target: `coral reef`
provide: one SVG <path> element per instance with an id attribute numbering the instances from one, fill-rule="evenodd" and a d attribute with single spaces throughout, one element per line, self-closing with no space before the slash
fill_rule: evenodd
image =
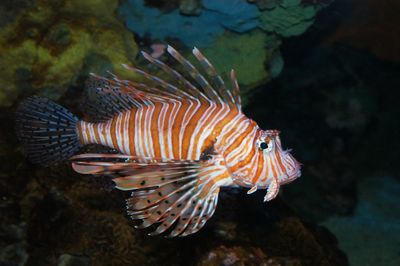
<path id="1" fill-rule="evenodd" d="M 29 256 L 27 249 L 26 234 L 26 227 L 24 223 L 16 225 L 12 224 L 10 225 L 0 224 L 0 260 L 0 265 L 24 265 L 27 263 Z"/>
<path id="2" fill-rule="evenodd" d="M 33 1 L 29 0 L 5 0 L 1 2 L 0 7 L 0 27 L 2 27 L 6 25 L 15 21 L 15 18 L 20 11 L 28 7 L 33 5 Z"/>
<path id="3" fill-rule="evenodd" d="M 240 33 L 248 31 L 258 26 L 259 22 L 258 18 L 260 14 L 257 8 L 253 5 L 248 4 L 244 1 L 240 0 L 202 0 L 202 4 L 205 10 L 205 12 L 208 11 L 218 14 L 218 19 L 223 27 L 230 30 Z"/>
<path id="4" fill-rule="evenodd" d="M 97 185 L 92 177 L 83 177 L 73 173 L 69 166 L 63 165 L 41 170 L 29 168 L 25 165 L 15 171 L 15 175 L 24 177 L 19 179 L 25 181 L 24 185 L 19 186 L 15 183 L 9 183 L 7 188 L 2 184 L 0 189 L 13 189 L 13 195 L 6 196 L 16 203 L 20 214 L 12 214 L 10 209 L 1 207 L 1 212 L 11 219 L 20 219 L 26 221 L 26 227 L 20 237 L 4 239 L 5 248 L 0 248 L 2 254 L 19 243 L 25 243 L 22 250 L 13 250 L 14 256 L 2 257 L 4 263 L 20 260 L 22 265 L 70 265 L 75 262 L 81 265 L 125 265 L 129 264 L 148 265 L 172 264 L 177 265 L 218 265 L 222 262 L 226 265 L 237 263 L 273 264 L 295 262 L 299 265 L 348 265 L 345 256 L 337 249 L 335 240 L 329 233 L 317 226 L 307 225 L 292 213 L 289 208 L 279 198 L 267 206 L 263 205 L 261 193 L 244 201 L 243 193 L 224 192 L 221 196 L 221 205 L 209 225 L 196 235 L 182 239 L 169 239 L 147 236 L 145 231 L 134 230 L 124 213 L 124 193 L 117 191 L 107 192 Z M 16 221 L 8 221 L 1 219 L 0 224 L 5 228 Z M 232 231 L 229 235 L 217 233 L 226 230 Z M 5 179 L 19 180 L 10 176 Z"/>
<path id="5" fill-rule="evenodd" d="M 253 30 L 251 32 L 239 35 L 233 33 L 227 32 L 222 35 L 217 39 L 212 47 L 206 48 L 204 49 L 204 53 L 215 66 L 217 70 L 223 74 L 228 80 L 229 76 L 229 72 L 233 69 L 236 71 L 238 79 L 243 86 L 241 92 L 245 101 L 248 95 L 248 91 L 269 80 L 270 76 L 267 65 L 270 61 L 272 56 L 278 51 L 279 46 L 279 42 L 274 36 L 266 34 L 259 30 Z"/>
<path id="6" fill-rule="evenodd" d="M 276 7 L 282 0 L 246 0 L 251 3 L 255 3 L 258 7 L 260 10 L 271 9 Z"/>
<path id="7" fill-rule="evenodd" d="M 166 13 L 157 8 L 145 6 L 144 1 L 129 0 L 120 6 L 119 13 L 126 22 L 127 27 L 142 37 L 147 36 L 153 39 L 165 40 L 167 38 L 176 38 L 180 40 L 188 46 L 208 46 L 226 29 L 241 33 L 251 30 L 259 26 L 263 29 L 270 32 L 274 32 L 284 37 L 289 37 L 299 35 L 305 32 L 310 25 L 314 22 L 314 18 L 319 8 L 326 5 L 311 3 L 305 4 L 300 0 L 249 1 L 249 3 L 239 0 L 230 1 L 224 0 L 203 0 L 202 3 L 203 10 L 196 16 L 184 16 L 177 10 L 170 10 Z M 183 1 L 181 5 L 197 6 L 191 1 Z M 259 11 L 257 5 L 263 12 Z M 257 6 L 251 3 L 256 2 Z"/>
<path id="8" fill-rule="evenodd" d="M 166 13 L 157 8 L 144 6 L 144 0 L 128 0 L 119 7 L 119 14 L 126 22 L 128 28 L 142 37 L 148 36 L 152 39 L 161 40 L 177 38 L 189 47 L 197 46 L 202 47 L 211 45 L 214 39 L 223 33 L 226 28 L 238 32 L 244 32 L 253 28 L 257 27 L 259 12 L 256 6 L 252 5 L 241 0 L 228 1 L 226 0 L 202 0 L 203 11 L 197 16 L 184 16 L 177 10 L 173 10 Z"/>
<path id="9" fill-rule="evenodd" d="M 279 197 L 269 204 L 262 204 L 264 192 L 258 192 L 248 197 L 244 190 L 232 189 L 222 191 L 218 208 L 214 216 L 203 230 L 192 236 L 182 239 L 168 239 L 161 237 L 148 237 L 145 231 L 135 230 L 125 213 L 124 199 L 130 194 L 115 190 L 111 191 L 95 178 L 88 176 L 81 176 L 73 172 L 68 162 L 49 168 L 36 167 L 27 163 L 19 152 L 14 133 L 9 130 L 12 119 L 12 112 L 1 112 L 0 117 L 0 136 L 7 141 L 0 159 L 5 163 L 0 165 L 0 191 L 2 199 L 0 203 L 0 228 L 5 228 L 1 233 L 0 248 L 1 262 L 5 264 L 18 263 L 22 265 L 53 265 L 79 262 L 81 266 L 89 263 L 93 265 L 125 265 L 129 264 L 146 265 L 215 265 L 235 263 L 241 265 L 245 263 L 265 264 L 324 265 L 347 265 L 346 257 L 338 250 L 336 241 L 330 233 L 316 225 L 303 222 Z M 63 98 L 67 107 L 77 99 Z"/>
<path id="10" fill-rule="evenodd" d="M 304 9 L 313 5 L 316 12 L 330 0 L 255 0 L 246 5 L 256 7 L 259 16 L 278 12 L 295 17 L 275 16 L 272 29 L 263 31 L 246 19 L 243 25 L 255 27 L 239 34 L 225 27 L 241 27 L 240 20 L 218 21 L 218 32 L 212 35 L 202 50 L 225 76 L 231 68 L 237 70 L 247 104 L 245 110 L 261 127 L 282 129 L 282 137 L 304 165 L 303 176 L 291 186 L 283 187 L 279 196 L 267 205 L 262 203 L 265 190 L 247 196 L 245 191 L 236 188 L 222 189 L 216 214 L 199 233 L 183 239 L 169 239 L 146 236 L 147 231 L 133 230 L 135 223 L 126 218 L 124 202 L 129 193 L 109 189 L 109 177 L 98 178 L 76 175 L 67 163 L 45 168 L 29 164 L 21 153 L 13 128 L 14 102 L 18 97 L 36 92 L 56 98 L 63 94 L 59 102 L 77 113 L 81 81 L 90 70 L 103 73 L 107 70 L 119 71 L 116 64 L 134 60 L 137 48 L 132 35 L 137 34 L 137 43 L 164 60 L 164 42 L 140 34 L 140 28 L 125 29 L 116 17 L 115 11 L 119 1 L 35 0 L 8 0 L 0 2 L 0 79 L 2 85 L 0 95 L 0 265 L 251 265 L 348 265 L 346 257 L 338 248 L 348 252 L 350 262 L 355 265 L 373 264 L 398 265 L 399 227 L 399 176 L 400 127 L 396 120 L 400 115 L 398 106 L 400 77 L 398 64 L 376 59 L 373 54 L 398 62 L 395 21 L 398 5 L 392 1 L 360 0 L 359 18 L 346 20 L 331 40 L 352 46 L 331 46 L 320 42 L 327 36 L 317 32 L 334 28 L 321 22 L 311 33 L 281 45 L 281 41 L 300 32 L 315 18 L 305 16 Z M 185 13 L 196 20 L 206 9 L 198 10 L 199 1 L 183 0 L 164 1 L 146 0 L 142 8 L 157 10 L 162 17 L 175 12 Z M 181 30 L 171 41 L 182 51 L 188 51 L 180 37 L 187 33 Z M 263 84 L 282 71 L 283 61 L 279 49 L 285 57 L 285 68 L 279 78 Z M 218 5 L 220 19 L 231 14 Z M 98 151 L 100 147 L 91 147 L 84 151 Z M 199 35 L 190 37 L 201 39 L 207 27 Z M 318 222 L 336 234 L 338 240 L 326 229 Z M 368 48 L 372 53 L 354 47 Z M 299 13 L 286 13 L 292 9 Z M 225 1 L 211 2 L 216 5 Z"/>
<path id="11" fill-rule="evenodd" d="M 274 32 L 278 34 L 283 37 L 288 37 L 297 36 L 302 34 L 313 24 L 316 13 L 316 7 L 313 5 L 304 5 L 301 0 L 283 0 L 280 4 L 276 6 L 272 9 L 263 11 L 261 17 L 261 23 L 260 27 L 264 30 L 268 32 Z"/>
<path id="12" fill-rule="evenodd" d="M 239 246 L 227 247 L 222 245 L 213 249 L 206 253 L 203 259 L 197 264 L 200 266 L 223 265 L 225 266 L 236 265 L 267 265 L 271 266 L 288 265 L 301 265 L 301 261 L 296 259 L 286 258 L 269 258 L 264 252 L 261 248 L 247 247 Z"/>
<path id="13" fill-rule="evenodd" d="M 202 11 L 195 15 L 187 16 L 170 2 L 167 7 L 159 2 L 149 5 L 145 1 L 128 0 L 119 6 L 119 13 L 129 29 L 134 32 L 149 45 L 154 42 L 181 42 L 190 48 L 194 46 L 203 48 L 213 64 L 225 74 L 232 68 L 236 70 L 245 100 L 250 95 L 252 90 L 261 84 L 279 75 L 283 68 L 284 62 L 279 52 L 279 47 L 284 38 L 300 35 L 314 22 L 314 16 L 323 5 L 318 3 L 304 3 L 300 0 L 270 0 L 266 1 L 220 0 L 201 0 Z M 179 1 L 180 5 L 196 6 L 197 1 Z"/>
<path id="14" fill-rule="evenodd" d="M 57 263 L 57 266 L 89 266 L 90 264 L 90 259 L 84 256 L 80 256 L 67 254 L 64 254 L 60 256 Z"/>
<path id="15" fill-rule="evenodd" d="M 148 36 L 152 39 L 160 40 L 164 40 L 168 38 L 177 38 L 189 47 L 194 46 L 210 46 L 214 40 L 227 29 L 233 31 L 241 33 L 251 30 L 259 26 L 266 31 L 276 33 L 284 37 L 289 37 L 299 35 L 305 32 L 310 25 L 314 22 L 314 17 L 319 9 L 327 4 L 310 3 L 306 4 L 299 0 L 287 0 L 253 1 L 246 2 L 241 0 L 228 1 L 226 0 L 204 0 L 201 2 L 203 10 L 196 16 L 184 16 L 177 10 L 169 10 L 165 12 L 159 8 L 146 6 L 143 0 L 128 0 L 120 6 L 119 13 L 126 22 L 128 28 L 142 37 Z M 197 6 L 191 1 L 182 1 L 180 5 Z M 257 5 L 250 4 L 255 1 Z M 258 10 L 258 6 L 262 11 Z"/>
<path id="16" fill-rule="evenodd" d="M 400 184 L 396 179 L 386 176 L 373 176 L 365 179 L 358 184 L 359 198 L 359 204 L 354 215 L 350 217 L 333 217 L 324 222 L 324 225 L 330 228 L 338 237 L 340 245 L 348 254 L 351 265 L 396 265 L 400 264 L 400 258 L 398 252 L 398 248 L 400 245 L 400 240 L 398 236 L 400 235 L 400 208 L 398 202 L 398 196 L 400 193 Z M 354 233 L 348 234 L 349 230 Z M 360 249 L 361 245 L 364 248 Z"/>
<path id="17" fill-rule="evenodd" d="M 67 87 L 74 84 L 80 76 L 85 75 L 83 68 L 87 71 L 100 71 L 111 70 L 115 67 L 114 72 L 121 71 L 120 63 L 132 61 L 137 51 L 136 44 L 131 33 L 124 29 L 123 25 L 115 18 L 114 11 L 117 7 L 118 1 L 114 0 L 100 1 L 89 1 L 67 0 L 59 1 L 41 0 L 18 10 L 15 20 L 6 24 L 0 31 L 0 81 L 2 85 L 0 92 L 0 106 L 11 106 L 19 95 L 37 92 L 52 98 L 59 98 L 65 91 Z"/>
<path id="18" fill-rule="evenodd" d="M 92 70 L 101 74 L 108 70 L 128 76 L 119 65 L 123 63 L 132 63 L 138 50 L 132 34 L 120 22 L 115 16 L 116 9 L 130 30 L 144 39 L 149 38 L 154 41 L 179 40 L 187 46 L 209 47 L 220 46 L 229 31 L 236 32 L 228 37 L 236 43 L 247 38 L 235 33 L 245 33 L 260 27 L 264 30 L 285 37 L 301 34 L 312 22 L 316 9 L 312 4 L 304 5 L 295 0 L 268 1 L 268 8 L 262 11 L 254 4 L 241 0 L 228 1 L 224 0 L 183 1 L 171 2 L 167 7 L 151 1 L 152 5 L 142 0 L 134 1 L 126 1 L 119 5 L 119 1 L 109 0 L 100 2 L 96 1 L 61 0 L 57 2 L 48 0 L 32 1 L 19 0 L 17 4 L 11 4 L 7 1 L 0 5 L 0 11 L 4 13 L 9 8 L 12 12 L 0 22 L 0 65 L 2 89 L 0 91 L 0 106 L 11 106 L 19 96 L 37 93 L 56 99 L 64 95 L 67 87 L 77 85 L 79 80 Z M 248 60 L 242 60 L 243 64 L 236 64 L 242 85 L 248 90 L 270 78 L 278 75 L 283 65 L 280 56 L 269 56 L 280 43 L 280 38 L 272 38 L 268 33 L 265 38 L 270 42 L 265 48 L 261 45 L 254 46 L 254 42 L 243 43 L 249 49 L 259 49 L 253 52 L 267 55 L 263 62 L 267 67 L 262 69 L 260 59 L 256 58 L 257 74 L 253 76 L 244 73 L 248 68 Z M 273 73 L 268 73 L 270 68 Z"/>
<path id="19" fill-rule="evenodd" d="M 187 15 L 199 15 L 201 12 L 201 1 L 199 0 L 180 0 L 179 3 L 179 9 L 182 14 Z"/>

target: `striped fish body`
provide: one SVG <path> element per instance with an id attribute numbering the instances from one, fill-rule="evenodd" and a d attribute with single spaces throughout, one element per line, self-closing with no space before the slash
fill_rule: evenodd
<path id="1" fill-rule="evenodd" d="M 144 83 L 122 80 L 113 75 L 110 79 L 93 75 L 88 90 L 93 97 L 87 106 L 91 116 L 97 120 L 89 122 L 80 120 L 65 108 L 45 98 L 34 96 L 28 98 L 19 105 L 16 116 L 17 134 L 32 162 L 50 165 L 66 159 L 70 160 L 75 171 L 82 174 L 101 175 L 111 175 L 117 189 L 131 191 L 131 196 L 127 201 L 128 214 L 132 219 L 141 221 L 139 228 L 155 227 L 151 234 L 160 234 L 166 232 L 170 237 L 191 235 L 201 229 L 214 212 L 217 204 L 220 187 L 238 185 L 249 188 L 248 195 L 261 188 L 267 190 L 264 200 L 268 201 L 276 197 L 281 185 L 288 183 L 300 176 L 300 165 L 288 150 L 283 150 L 278 130 L 261 130 L 256 123 L 242 113 L 238 84 L 233 69 L 230 74 L 231 86 L 229 90 L 210 62 L 197 49 L 193 49 L 193 54 L 202 68 L 201 72 L 169 45 L 168 53 L 182 65 L 186 73 L 182 74 L 144 52 L 143 55 L 153 67 L 157 67 L 171 77 L 169 82 L 135 68 L 125 66 L 149 81 Z M 117 150 L 119 154 L 86 154 L 74 155 L 81 147 L 88 144 L 100 144 Z"/>
<path id="2" fill-rule="evenodd" d="M 113 148 L 124 154 L 140 157 L 182 160 L 200 160 L 215 151 L 217 139 L 222 138 L 221 130 L 232 138 L 232 134 L 241 135 L 233 130 L 226 130 L 227 127 L 232 127 L 231 121 L 238 121 L 237 117 L 245 118 L 236 107 L 231 109 L 228 105 L 189 100 L 180 101 L 160 102 L 131 109 L 117 114 L 105 122 L 95 123 L 80 121 L 77 126 L 80 141 L 82 145 L 93 144 L 99 144 Z"/>
<path id="3" fill-rule="evenodd" d="M 298 177 L 298 163 L 290 154 L 283 152 L 277 130 L 264 133 L 253 120 L 248 118 L 236 108 L 231 108 L 227 105 L 214 103 L 188 100 L 160 102 L 131 109 L 117 114 L 107 121 L 101 123 L 79 122 L 77 127 L 82 145 L 93 144 L 100 144 L 118 150 L 120 153 L 137 157 L 170 159 L 177 160 L 197 160 L 208 159 L 213 153 L 220 154 L 227 171 L 233 182 L 245 187 L 250 187 L 256 189 L 267 188 L 272 184 L 276 184 L 273 194 L 268 197 L 275 197 L 280 184 L 287 183 Z M 273 145 L 277 146 L 269 156 L 265 156 L 259 149 L 254 149 L 260 139 L 264 139 L 263 134 L 267 136 L 269 142 Z"/>

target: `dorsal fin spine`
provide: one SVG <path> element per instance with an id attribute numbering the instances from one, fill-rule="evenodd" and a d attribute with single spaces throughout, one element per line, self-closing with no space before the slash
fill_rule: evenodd
<path id="1" fill-rule="evenodd" d="M 229 92 L 229 91 L 226 87 L 224 82 L 222 78 L 217 72 L 214 67 L 204 55 L 195 47 L 192 51 L 193 54 L 200 63 L 203 68 L 205 71 L 212 79 L 218 86 L 217 90 L 220 95 L 225 101 L 225 102 L 229 104 L 235 102 L 232 96 Z"/>
<path id="2" fill-rule="evenodd" d="M 201 99 L 202 98 L 206 99 L 207 97 L 195 87 L 177 71 L 171 68 L 164 63 L 152 57 L 148 54 L 142 50 L 142 54 L 147 61 L 156 66 L 175 79 L 176 79 L 184 85 L 187 89 L 190 96 Z"/>
<path id="3" fill-rule="evenodd" d="M 180 97 L 179 94 L 186 94 L 174 86 L 170 84 L 169 84 L 160 78 L 150 74 L 140 69 L 133 67 L 127 66 L 126 64 L 122 64 L 122 66 L 126 69 L 134 72 L 142 76 L 147 79 L 156 83 L 159 85 L 163 88 L 167 90 L 167 92 L 162 91 L 157 88 L 154 87 L 150 87 L 149 85 L 142 83 L 138 83 L 136 84 L 140 84 L 143 89 L 147 90 L 151 88 L 151 90 L 156 91 L 159 93 L 164 94 L 168 94 L 170 98 L 181 99 L 181 95 Z M 132 82 L 128 83 L 133 85 L 136 83 Z"/>
<path id="4" fill-rule="evenodd" d="M 151 105 L 156 102 L 172 102 L 181 101 L 185 99 L 196 101 L 205 104 L 227 105 L 230 108 L 241 109 L 241 104 L 239 92 L 239 87 L 234 70 L 230 72 L 231 89 L 227 88 L 222 78 L 217 72 L 214 67 L 202 53 L 195 47 L 192 52 L 195 57 L 201 66 L 202 73 L 189 61 L 173 48 L 168 45 L 167 50 L 170 55 L 182 65 L 185 71 L 185 76 L 167 65 L 144 52 L 142 54 L 146 60 L 167 74 L 167 79 L 165 80 L 140 69 L 122 64 L 123 67 L 142 76 L 147 81 L 141 82 L 137 82 L 119 79 L 115 74 L 109 72 L 110 78 L 101 77 L 91 73 L 94 83 L 90 83 L 94 89 L 94 104 L 87 103 L 90 112 L 91 110 L 95 121 L 102 121 L 107 120 L 117 113 L 128 110 L 133 107 L 138 108 L 144 106 Z M 199 84 L 197 88 L 185 77 L 190 76 L 193 80 Z"/>
<path id="5" fill-rule="evenodd" d="M 233 96 L 237 105 L 240 110 L 241 108 L 241 104 L 240 91 L 236 76 L 235 71 L 232 69 L 230 73 L 230 77 L 231 79 Z"/>
<path id="6" fill-rule="evenodd" d="M 172 47 L 168 45 L 167 50 L 169 54 L 173 57 L 186 69 L 190 76 L 196 80 L 197 82 L 203 89 L 206 93 L 208 97 L 212 100 L 217 101 L 215 102 L 220 101 L 220 97 L 207 81 L 194 66 L 177 51 Z"/>

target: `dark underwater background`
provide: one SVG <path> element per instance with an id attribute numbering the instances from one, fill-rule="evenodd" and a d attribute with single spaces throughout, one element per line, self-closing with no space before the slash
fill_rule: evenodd
<path id="1" fill-rule="evenodd" d="M 1 0 L 0 8 L 0 265 L 293 265 L 400 265 L 400 107 L 400 1 L 394 0 L 170 0 Z M 245 113 L 265 129 L 280 129 L 283 145 L 293 149 L 294 156 L 303 164 L 302 177 L 282 188 L 278 197 L 270 203 L 263 203 L 264 190 L 247 196 L 245 189 L 229 188 L 223 189 L 216 212 L 200 232 L 185 238 L 168 239 L 161 236 L 149 237 L 145 231 L 135 230 L 124 212 L 127 193 L 110 189 L 107 180 L 75 174 L 67 162 L 47 168 L 31 164 L 24 156 L 14 130 L 14 111 L 22 99 L 31 95 L 41 95 L 52 99 L 67 107 L 81 117 L 85 117 L 84 110 L 85 81 L 91 71 L 104 76 L 109 71 L 131 79 L 138 78 L 122 69 L 121 62 L 146 69 L 147 65 L 138 52 L 144 50 L 172 64 L 164 52 L 165 44 L 170 44 L 188 57 L 193 46 L 198 47 L 225 77 L 232 67 L 238 74 Z"/>

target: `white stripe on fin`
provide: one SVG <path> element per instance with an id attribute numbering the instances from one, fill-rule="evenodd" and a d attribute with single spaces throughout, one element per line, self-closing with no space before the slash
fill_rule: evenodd
<path id="1" fill-rule="evenodd" d="M 170 229 L 169 237 L 188 235 L 198 231 L 214 213 L 220 186 L 232 185 L 232 180 L 225 166 L 221 164 L 223 158 L 215 157 L 210 161 L 189 161 L 153 159 L 111 154 L 86 154 L 76 156 L 71 159 L 74 171 L 84 174 L 94 174 L 98 175 L 111 174 L 119 176 L 113 180 L 119 190 L 132 190 L 131 196 L 127 201 L 128 214 L 135 220 L 141 220 L 140 228 L 146 228 L 153 225 L 157 228 L 150 235 L 161 234 Z"/>
<path id="2" fill-rule="evenodd" d="M 225 84 L 222 78 L 217 72 L 214 67 L 204 55 L 195 47 L 192 52 L 193 54 L 200 63 L 209 77 L 210 77 L 217 88 L 216 90 L 225 102 L 231 106 L 235 104 L 235 100 L 229 90 L 227 89 Z"/>
<path id="3" fill-rule="evenodd" d="M 232 69 L 231 76 L 232 90 L 227 88 L 221 76 L 217 74 L 216 70 L 206 57 L 195 47 L 192 51 L 195 57 L 201 65 L 207 75 L 205 76 L 188 60 L 172 47 L 168 45 L 167 49 L 168 53 L 182 65 L 185 71 L 199 86 L 195 86 L 179 72 L 162 62 L 152 57 L 146 53 L 142 52 L 143 57 L 154 66 L 166 73 L 169 80 L 165 80 L 157 76 L 138 68 L 129 66 L 122 64 L 123 67 L 140 75 L 145 78 L 144 82 L 140 82 L 125 80 L 121 80 L 115 75 L 110 72 L 111 78 L 102 77 L 92 74 L 87 83 L 88 91 L 87 101 L 85 105 L 87 109 L 86 111 L 92 119 L 90 120 L 98 122 L 108 120 L 116 114 L 134 108 L 139 108 L 150 103 L 161 102 L 178 101 L 184 98 L 192 100 L 211 101 L 218 103 L 224 102 L 231 107 L 235 107 L 240 109 L 241 103 L 240 104 L 239 86 L 234 73 Z"/>

